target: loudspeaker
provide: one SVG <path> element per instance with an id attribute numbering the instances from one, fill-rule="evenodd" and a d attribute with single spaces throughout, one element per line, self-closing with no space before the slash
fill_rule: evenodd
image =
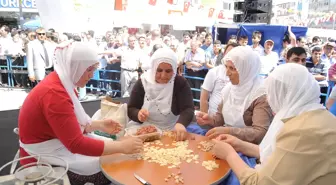
<path id="1" fill-rule="evenodd" d="M 242 12 L 240 13 L 236 13 L 234 16 L 233 21 L 236 22 L 240 22 L 261 23 L 270 23 L 271 18 L 273 14 L 272 13 L 272 0 L 246 0 L 243 2 L 235 2 L 234 5 L 234 10 Z"/>
<path id="2" fill-rule="evenodd" d="M 246 0 L 245 3 L 245 8 L 248 10 L 257 12 L 262 13 L 268 13 L 272 8 L 272 0 L 255 0 L 257 1 L 251 0 Z"/>
<path id="3" fill-rule="evenodd" d="M 245 20 L 246 22 L 253 23 L 268 23 L 270 21 L 271 17 L 272 16 L 268 13 L 259 13 L 255 14 L 248 14 Z"/>

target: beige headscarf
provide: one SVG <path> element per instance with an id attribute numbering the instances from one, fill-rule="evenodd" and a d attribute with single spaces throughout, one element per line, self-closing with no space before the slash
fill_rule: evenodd
<path id="1" fill-rule="evenodd" d="M 259 55 L 254 52 L 250 47 L 243 46 L 239 46 L 234 48 L 225 56 L 224 61 L 232 61 L 239 74 L 239 84 L 235 85 L 231 84 L 226 85 L 223 90 L 223 100 L 224 106 L 223 111 L 223 116 L 226 124 L 235 127 L 245 127 L 245 124 L 243 120 L 243 115 L 246 110 L 251 104 L 254 100 L 261 96 L 265 94 L 264 88 L 262 88 L 263 80 L 259 75 L 261 67 L 261 63 Z M 230 111 L 224 111 L 226 109 L 230 109 Z"/>

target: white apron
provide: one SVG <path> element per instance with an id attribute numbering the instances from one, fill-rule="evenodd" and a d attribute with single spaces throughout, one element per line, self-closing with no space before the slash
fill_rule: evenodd
<path id="1" fill-rule="evenodd" d="M 168 115 L 165 115 L 160 112 L 156 102 L 154 101 L 156 100 L 147 100 L 146 95 L 144 98 L 144 103 L 142 107 L 142 109 L 145 109 L 149 111 L 149 116 L 146 122 L 142 123 L 145 124 L 152 124 L 156 126 L 162 130 L 165 131 L 169 130 L 173 130 L 176 123 L 179 117 L 180 116 L 176 116 L 170 111 Z M 129 127 L 131 126 L 140 125 L 142 124 L 132 121 L 130 121 L 127 126 Z M 169 105 L 167 104 L 167 106 L 171 106 Z"/>
<path id="2" fill-rule="evenodd" d="M 53 139 L 39 143 L 31 144 L 25 144 L 20 141 L 20 147 L 22 148 L 30 155 L 48 154 L 53 155 L 60 157 L 64 160 L 69 164 L 69 170 L 74 173 L 81 175 L 92 175 L 97 173 L 101 171 L 99 161 L 99 157 L 86 156 L 78 154 L 71 153 L 58 139 Z M 64 162 L 53 158 L 45 157 L 41 160 L 52 165 L 63 166 Z M 101 137 L 93 134 L 88 134 L 87 136 L 94 138 L 103 140 L 108 138 Z"/>

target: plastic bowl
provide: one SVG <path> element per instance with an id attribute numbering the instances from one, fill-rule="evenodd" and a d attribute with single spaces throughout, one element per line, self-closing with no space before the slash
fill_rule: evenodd
<path id="1" fill-rule="evenodd" d="M 145 141 L 146 142 L 154 141 L 155 140 L 159 140 L 161 137 L 163 133 L 161 129 L 160 129 L 156 126 L 152 124 L 147 124 L 145 125 L 133 126 L 125 129 L 126 135 L 128 135 L 134 137 L 138 137 Z M 147 126 L 154 126 L 157 130 L 157 132 L 150 133 L 141 135 L 135 135 L 138 129 L 145 127 Z"/>

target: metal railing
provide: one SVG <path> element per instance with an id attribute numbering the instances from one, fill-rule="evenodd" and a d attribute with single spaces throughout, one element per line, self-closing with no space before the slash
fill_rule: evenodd
<path id="1" fill-rule="evenodd" d="M 112 83 L 118 83 L 119 85 L 120 81 L 119 80 L 107 79 L 106 76 L 107 73 L 116 73 L 120 74 L 120 70 L 111 70 L 99 69 L 101 70 L 96 70 L 92 79 L 91 80 L 96 82 L 97 86 L 95 88 L 92 84 L 86 85 L 86 89 L 101 91 L 110 92 L 116 92 L 120 93 L 120 89 L 113 89 L 112 87 Z M 28 75 L 26 57 L 23 58 L 24 62 L 24 66 L 16 65 L 12 65 L 12 56 L 6 56 L 7 65 L 0 65 L 0 73 L 2 74 L 7 73 L 8 75 L 8 88 L 13 88 L 14 86 L 14 75 L 17 74 Z M 197 80 L 204 81 L 204 78 L 193 76 L 186 75 L 186 69 L 184 65 L 184 69 L 182 75 L 187 79 Z M 326 93 L 321 93 L 321 96 L 324 96 L 327 102 L 327 100 L 333 87 L 335 83 L 330 81 L 329 84 L 328 89 Z M 201 92 L 201 89 L 193 88 L 191 88 L 192 91 Z M 200 102 L 200 100 L 194 98 L 193 101 L 196 102 Z M 266 76 L 268 75 L 259 74 L 262 76 Z M 1 76 L 0 79 L 1 81 Z"/>

